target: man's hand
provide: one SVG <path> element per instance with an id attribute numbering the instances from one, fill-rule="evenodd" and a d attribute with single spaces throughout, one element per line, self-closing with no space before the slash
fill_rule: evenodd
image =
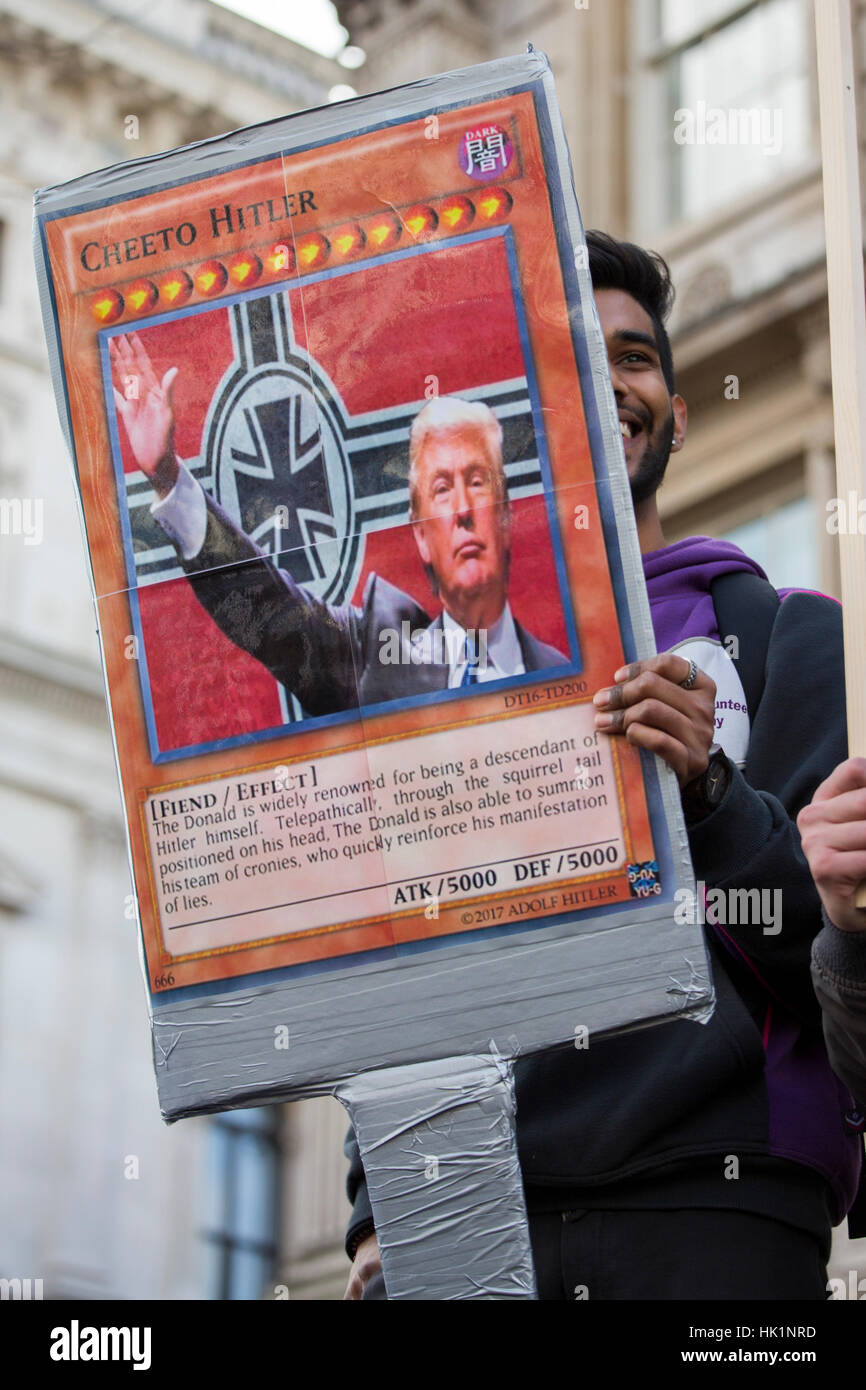
<path id="1" fill-rule="evenodd" d="M 358 1244 L 343 1301 L 360 1300 L 365 1286 L 372 1276 L 381 1270 L 381 1261 L 377 1237 L 374 1231 Z"/>
<path id="2" fill-rule="evenodd" d="M 593 701 L 601 712 L 595 716 L 596 727 L 609 734 L 624 734 L 628 741 L 660 756 L 675 771 L 681 789 L 706 770 L 715 730 L 715 683 L 699 669 L 693 689 L 683 689 L 681 682 L 689 676 L 690 662 L 683 657 L 669 651 L 651 659 L 622 668 L 614 674 L 615 686 L 597 691 Z"/>
<path id="3" fill-rule="evenodd" d="M 866 931 L 866 910 L 855 905 L 856 890 L 866 878 L 866 758 L 853 757 L 838 765 L 830 775 L 817 789 L 810 804 L 802 809 L 797 818 L 804 852 L 827 915 L 836 927 L 844 931 Z"/>
<path id="4" fill-rule="evenodd" d="M 138 465 L 152 483 L 157 494 L 162 497 L 171 491 L 177 479 L 178 467 L 173 445 L 174 421 L 171 392 L 179 369 L 172 367 L 164 375 L 161 382 L 157 379 L 147 353 L 136 334 L 109 339 L 109 344 L 116 409 L 124 424 L 133 454 Z"/>

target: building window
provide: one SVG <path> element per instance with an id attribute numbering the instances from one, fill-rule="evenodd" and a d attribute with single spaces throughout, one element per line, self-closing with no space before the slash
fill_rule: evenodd
<path id="1" fill-rule="evenodd" d="M 203 1238 L 205 1245 L 205 1296 L 212 1299 L 239 1300 L 260 1298 L 273 1282 L 278 1251 L 280 1145 L 278 1132 L 283 1111 L 277 1105 L 263 1108 L 230 1111 L 215 1117 L 209 1126 Z"/>
<path id="2" fill-rule="evenodd" d="M 810 498 L 802 497 L 723 533 L 719 537 L 734 543 L 763 568 L 776 588 L 798 588 L 815 589 L 821 586 L 820 559 L 815 532 L 813 506 Z"/>
<path id="3" fill-rule="evenodd" d="M 753 0 L 749 5 L 727 0 L 656 0 L 656 25 L 651 59 L 658 77 L 659 137 L 665 178 L 668 220 L 694 219 L 776 179 L 803 164 L 813 153 L 810 106 L 808 8 L 803 0 Z"/>

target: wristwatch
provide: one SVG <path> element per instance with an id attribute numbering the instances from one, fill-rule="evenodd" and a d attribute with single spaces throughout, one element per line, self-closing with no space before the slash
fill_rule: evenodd
<path id="1" fill-rule="evenodd" d="M 687 825 L 695 824 L 711 815 L 721 804 L 730 786 L 732 771 L 731 765 L 722 747 L 714 742 L 709 749 L 707 768 L 681 790 L 681 801 Z"/>

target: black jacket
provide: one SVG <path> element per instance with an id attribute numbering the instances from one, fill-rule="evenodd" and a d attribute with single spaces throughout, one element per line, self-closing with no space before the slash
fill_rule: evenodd
<path id="1" fill-rule="evenodd" d="M 381 634 L 441 625 L 441 617 L 434 620 L 408 595 L 374 573 L 368 577 L 361 607 L 330 605 L 318 599 L 267 556 L 236 525 L 207 494 L 207 527 L 204 544 L 194 559 L 183 562 L 196 598 L 231 641 L 258 660 L 297 697 L 308 714 L 316 716 L 442 690 L 448 687 L 449 667 L 444 661 L 384 663 L 381 658 Z M 545 644 L 515 621 L 515 629 L 526 672 L 565 665 L 567 658 L 552 646 Z"/>
<path id="2" fill-rule="evenodd" d="M 752 725 L 745 771 L 736 770 L 722 806 L 688 833 L 696 878 L 712 888 L 782 890 L 783 922 L 778 934 L 766 934 L 759 923 L 706 928 L 717 996 L 715 1014 L 706 1026 L 686 1020 L 594 1042 L 584 1052 L 570 1046 L 517 1060 L 515 1069 L 518 1147 L 529 1209 L 617 1204 L 631 1197 L 634 1205 L 734 1206 L 797 1221 L 804 1202 L 798 1179 L 825 1198 L 832 1219 L 839 1222 L 852 1203 L 860 1167 L 859 1139 L 845 1123 L 852 1099 L 829 1071 L 810 974 L 810 946 L 821 925 L 820 903 L 801 846 L 794 818 L 846 751 L 841 609 L 833 600 L 796 591 L 780 605 L 768 645 L 764 693 Z M 361 1164 L 352 1133 L 348 1134 L 348 1193 L 355 1206 L 347 1234 L 347 1251 L 373 1224 Z M 743 1163 L 739 1182 L 726 1181 L 723 1161 L 731 1154 Z M 780 1193 L 782 1168 L 794 1187 L 787 1195 Z"/>
<path id="3" fill-rule="evenodd" d="M 842 932 L 825 918 L 825 925 L 812 945 L 812 976 L 816 995 L 822 1009 L 824 1035 L 830 1060 L 835 1072 L 847 1085 L 856 1099 L 861 1112 L 866 1112 L 866 932 Z"/>

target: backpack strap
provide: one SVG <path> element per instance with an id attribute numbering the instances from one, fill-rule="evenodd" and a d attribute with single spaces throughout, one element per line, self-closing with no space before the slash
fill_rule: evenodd
<path id="1" fill-rule="evenodd" d="M 776 590 L 768 581 L 750 571 L 734 571 L 719 576 L 711 582 L 711 595 L 716 615 L 720 638 L 723 644 L 732 636 L 736 637 L 736 656 L 731 653 L 744 690 L 751 724 L 754 720 L 764 690 L 766 661 L 771 633 L 780 603 Z"/>

